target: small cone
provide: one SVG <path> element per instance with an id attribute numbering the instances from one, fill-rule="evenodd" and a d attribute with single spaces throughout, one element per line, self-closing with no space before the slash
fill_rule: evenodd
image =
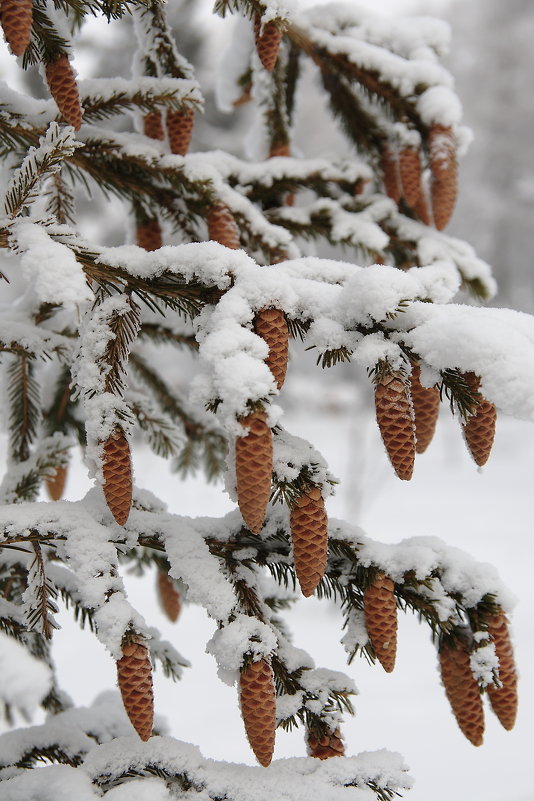
<path id="1" fill-rule="evenodd" d="M 393 467 L 398 477 L 404 480 L 409 480 L 412 476 L 415 457 L 415 426 L 413 418 L 413 409 L 409 395 L 407 385 L 399 374 L 389 373 L 379 379 L 375 387 L 375 399 L 376 417 L 385 447 Z"/>
<path id="2" fill-rule="evenodd" d="M 258 661 L 252 662 L 240 673 L 240 704 L 246 732 L 249 743 L 257 759 L 262 766 L 266 767 L 271 763 L 275 741 L 276 715 L 276 697 L 273 672 L 269 663 L 265 658 Z"/>
<path id="3" fill-rule="evenodd" d="M 389 673 L 393 671 L 396 657 L 397 633 L 397 608 L 394 593 L 394 582 L 382 573 L 378 573 L 372 584 L 364 593 L 364 614 L 367 631 L 374 651 L 385 671 Z"/>
<path id="4" fill-rule="evenodd" d="M 148 650 L 141 642 L 131 642 L 123 646 L 123 656 L 117 662 L 118 683 L 125 709 L 132 724 L 142 740 L 147 741 L 151 736 L 153 724 L 153 707 L 152 670 Z"/>
<path id="5" fill-rule="evenodd" d="M 147 137 L 158 140 L 164 140 L 164 135 L 163 120 L 161 112 L 157 111 L 152 111 L 143 116 L 143 127 L 144 133 Z"/>
<path id="6" fill-rule="evenodd" d="M 209 239 L 217 242 L 229 248 L 236 249 L 240 249 L 239 232 L 234 218 L 228 207 L 222 204 L 217 204 L 210 208 L 207 216 L 208 234 Z"/>
<path id="7" fill-rule="evenodd" d="M 324 574 L 327 560 L 328 542 L 328 520 L 324 506 L 324 501 L 319 487 L 312 486 L 300 495 L 291 510 L 290 517 L 290 524 L 295 568 L 302 593 L 306 597 L 311 596 Z"/>
<path id="8" fill-rule="evenodd" d="M 253 533 L 258 533 L 262 527 L 271 491 L 272 465 L 273 453 L 272 432 L 266 421 L 266 415 L 262 413 L 253 413 L 247 417 L 240 420 L 241 424 L 250 429 L 244 437 L 238 437 L 236 441 L 236 471 L 238 504 L 245 523 Z"/>
<path id="9" fill-rule="evenodd" d="M 50 91 L 65 121 L 77 130 L 81 127 L 82 114 L 77 85 L 71 65 L 66 55 L 60 55 L 56 60 L 47 64 L 45 70 L 47 83 Z"/>
<path id="10" fill-rule="evenodd" d="M 103 459 L 104 493 L 107 504 L 118 525 L 124 525 L 128 519 L 132 500 L 132 475 L 130 449 L 128 442 L 122 430 L 118 427 L 103 445 Z"/>
<path id="11" fill-rule="evenodd" d="M 340 729 L 336 728 L 334 731 L 330 731 L 320 737 L 308 731 L 307 742 L 308 756 L 321 759 L 327 759 L 332 757 L 343 756 L 345 751 L 343 741 L 341 737 Z"/>
<path id="12" fill-rule="evenodd" d="M 269 153 L 269 158 L 282 157 L 290 157 L 291 153 L 289 143 L 274 143 L 271 147 Z M 293 206 L 295 201 L 295 193 L 287 193 L 283 200 L 283 204 L 287 206 Z"/>
<path id="13" fill-rule="evenodd" d="M 469 650 L 465 644 L 459 643 L 455 646 L 443 639 L 440 649 L 440 664 L 442 681 L 453 713 L 462 732 L 473 745 L 478 746 L 483 743 L 484 723 L 484 717 L 482 703 L 478 685 L 471 671 Z"/>
<path id="14" fill-rule="evenodd" d="M 282 34 L 280 27 L 271 21 L 267 22 L 262 29 L 261 16 L 256 14 L 254 24 L 254 31 L 257 54 L 263 66 L 268 72 L 273 70 L 277 60 Z"/>
<path id="15" fill-rule="evenodd" d="M 419 149 L 412 147 L 405 147 L 401 149 L 399 159 L 399 170 L 403 196 L 410 207 L 415 208 L 420 196 L 422 190 L 421 179 L 421 163 Z"/>
<path id="16" fill-rule="evenodd" d="M 511 730 L 515 724 L 518 703 L 517 688 L 517 675 L 515 667 L 513 651 L 508 629 L 506 616 L 502 613 L 492 616 L 489 626 L 489 630 L 499 661 L 499 677 L 502 687 L 498 688 L 493 685 L 486 687 L 491 706 L 505 730 Z"/>
<path id="17" fill-rule="evenodd" d="M 159 570 L 157 577 L 157 581 L 158 597 L 163 611 L 171 622 L 177 622 L 181 611 L 181 601 L 180 594 L 176 588 L 173 580 L 164 570 Z"/>
<path id="18" fill-rule="evenodd" d="M 151 219 L 138 225 L 136 231 L 136 237 L 137 245 L 148 251 L 154 251 L 162 247 L 163 241 L 161 228 L 157 219 Z"/>
<path id="19" fill-rule="evenodd" d="M 272 373 L 278 388 L 280 390 L 284 382 L 287 368 L 289 331 L 285 317 L 281 310 L 272 308 L 265 308 L 257 312 L 254 322 L 254 329 L 256 334 L 263 338 L 269 348 L 269 354 L 265 362 Z"/>
<path id="20" fill-rule="evenodd" d="M 496 419 L 496 409 L 494 405 L 485 399 L 478 391 L 480 380 L 474 373 L 465 373 L 464 377 L 480 401 L 474 412 L 463 426 L 464 437 L 468 448 L 475 462 L 479 466 L 485 465 L 489 458 L 495 435 Z"/>
<path id="21" fill-rule="evenodd" d="M 388 144 L 383 144 L 380 153 L 380 168 L 382 172 L 384 186 L 386 194 L 398 204 L 400 200 L 402 192 L 400 179 L 398 158 Z"/>
<path id="22" fill-rule="evenodd" d="M 412 365 L 412 372 L 410 376 L 410 389 L 415 419 L 416 441 L 416 452 L 419 454 L 423 453 L 428 447 L 434 435 L 439 414 L 440 400 L 440 394 L 438 389 L 434 387 L 428 388 L 422 386 L 420 382 L 420 365 L 414 362 Z"/>
<path id="23" fill-rule="evenodd" d="M 32 16 L 33 5 L 32 0 L 1 0 L 0 5 L 0 19 L 4 34 L 5 39 L 14 55 L 21 56 L 24 52 L 31 38 Z"/>
<path id="24" fill-rule="evenodd" d="M 58 501 L 62 498 L 66 482 L 67 470 L 67 465 L 62 466 L 55 467 L 55 475 L 46 479 L 46 486 L 47 492 L 51 500 Z"/>
<path id="25" fill-rule="evenodd" d="M 455 207 L 457 192 L 457 167 L 456 146 L 454 136 L 450 127 L 434 124 L 430 131 L 428 144 L 430 169 L 432 174 L 431 189 L 432 205 L 435 225 L 438 230 L 443 230 L 449 221 Z"/>
<path id="26" fill-rule="evenodd" d="M 194 109 L 190 106 L 184 111 L 167 111 L 167 128 L 171 153 L 185 156 L 189 148 L 191 140 L 194 123 L 195 115 Z"/>

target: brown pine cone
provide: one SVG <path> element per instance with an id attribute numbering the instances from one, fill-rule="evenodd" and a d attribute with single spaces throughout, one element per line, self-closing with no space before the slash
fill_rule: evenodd
<path id="1" fill-rule="evenodd" d="M 45 70 L 46 78 L 49 89 L 65 121 L 77 130 L 81 127 L 82 113 L 76 80 L 70 63 L 67 55 L 62 54 L 53 61 L 47 64 Z"/>
<path id="2" fill-rule="evenodd" d="M 62 498 L 65 486 L 67 473 L 67 465 L 62 466 L 55 467 L 55 475 L 47 478 L 45 482 L 46 486 L 47 492 L 51 500 L 58 501 Z"/>
<path id="3" fill-rule="evenodd" d="M 162 247 L 163 241 L 161 228 L 157 219 L 150 219 L 137 225 L 136 234 L 137 245 L 148 251 L 154 251 Z"/>
<path id="4" fill-rule="evenodd" d="M 0 7 L 0 19 L 4 34 L 5 39 L 14 55 L 21 56 L 24 52 L 29 43 L 31 37 L 33 0 L 1 0 Z"/>
<path id="5" fill-rule="evenodd" d="M 308 731 L 307 741 L 308 756 L 320 759 L 327 759 L 332 757 L 343 756 L 345 751 L 340 729 L 336 728 L 334 731 L 330 731 L 322 736 L 320 736 Z"/>
<path id="6" fill-rule="evenodd" d="M 382 172 L 384 187 L 386 194 L 398 204 L 402 195 L 399 168 L 399 164 L 397 156 L 387 143 L 384 143 L 381 148 L 380 157 L 380 168 Z"/>
<path id="7" fill-rule="evenodd" d="M 327 560 L 328 542 L 328 520 L 324 505 L 324 501 L 319 487 L 311 486 L 298 497 L 290 513 L 290 524 L 295 568 L 301 591 L 305 597 L 311 596 L 324 574 Z"/>
<path id="8" fill-rule="evenodd" d="M 416 452 L 419 454 L 423 453 L 428 447 L 434 435 L 439 414 L 440 400 L 440 393 L 438 389 L 434 387 L 428 388 L 422 386 L 420 382 L 420 367 L 418 363 L 412 362 L 412 372 L 410 376 L 410 389 L 415 419 L 416 441 Z"/>
<path id="9" fill-rule="evenodd" d="M 132 642 L 123 645 L 122 651 L 123 655 L 117 662 L 118 683 L 125 709 L 132 724 L 142 740 L 147 741 L 151 736 L 153 725 L 153 705 L 152 670 L 148 650 L 141 642 Z"/>
<path id="10" fill-rule="evenodd" d="M 442 681 L 453 713 L 462 732 L 473 745 L 478 746 L 483 743 L 484 723 L 484 717 L 482 703 L 478 685 L 472 673 L 470 665 L 470 655 L 466 644 L 458 642 L 449 642 L 443 638 L 440 648 L 440 664 Z"/>
<path id="11" fill-rule="evenodd" d="M 280 157 L 290 157 L 291 153 L 289 143 L 274 143 L 271 147 L 269 153 L 269 158 Z"/>
<path id="12" fill-rule="evenodd" d="M 450 127 L 434 124 L 431 128 L 428 139 L 429 162 L 432 175 L 431 187 L 432 205 L 435 225 L 438 230 L 445 228 L 451 217 L 455 207 L 457 192 L 457 167 L 456 146 L 454 136 Z"/>
<path id="13" fill-rule="evenodd" d="M 282 38 L 282 32 L 279 26 L 270 21 L 265 24 L 262 29 L 261 16 L 256 14 L 254 24 L 254 31 L 257 54 L 263 67 L 268 71 L 272 71 L 277 61 L 280 43 Z"/>
<path id="14" fill-rule="evenodd" d="M 262 527 L 271 491 L 272 465 L 273 453 L 272 432 L 266 421 L 265 413 L 255 412 L 240 421 L 243 426 L 249 428 L 248 434 L 236 439 L 236 473 L 238 504 L 245 523 L 253 533 L 258 533 Z"/>
<path id="15" fill-rule="evenodd" d="M 143 116 L 143 127 L 144 135 L 150 138 L 158 140 L 164 140 L 164 135 L 163 120 L 162 113 L 158 111 L 154 111 L 148 113 Z"/>
<path id="16" fill-rule="evenodd" d="M 172 623 L 178 620 L 181 610 L 181 601 L 180 594 L 176 588 L 173 580 L 164 570 L 159 570 L 157 576 L 157 581 L 158 597 L 162 608 L 167 617 Z"/>
<path id="17" fill-rule="evenodd" d="M 430 208 L 429 200 L 425 186 L 422 183 L 421 187 L 421 191 L 418 199 L 413 209 L 417 217 L 424 225 L 431 226 L 432 224 L 432 216 Z"/>
<path id="18" fill-rule="evenodd" d="M 502 612 L 491 617 L 488 630 L 495 646 L 496 654 L 499 660 L 499 677 L 502 687 L 498 688 L 493 685 L 488 686 L 487 691 L 491 706 L 505 730 L 511 730 L 515 723 L 518 703 L 517 688 L 517 675 L 515 667 L 513 651 L 508 629 L 506 616 Z"/>
<path id="19" fill-rule="evenodd" d="M 257 759 L 262 766 L 266 767 L 271 763 L 275 742 L 276 714 L 276 697 L 273 672 L 269 663 L 265 658 L 251 663 L 240 672 L 240 706 L 248 741 Z"/>
<path id="20" fill-rule="evenodd" d="M 190 106 L 183 111 L 167 111 L 167 128 L 171 153 L 185 156 L 189 148 L 191 140 L 195 116 L 195 110 Z"/>
<path id="21" fill-rule="evenodd" d="M 419 149 L 409 146 L 401 148 L 399 159 L 399 171 L 402 190 L 402 194 L 405 199 L 408 206 L 414 208 L 418 201 L 422 190 L 421 179 L 421 163 Z"/>
<path id="22" fill-rule="evenodd" d="M 255 317 L 254 324 L 255 333 L 264 339 L 269 348 L 269 352 L 266 363 L 272 373 L 278 388 L 280 390 L 284 382 L 287 368 L 289 331 L 284 314 L 281 310 L 273 308 L 265 308 L 258 311 Z"/>
<path id="23" fill-rule="evenodd" d="M 408 390 L 408 386 L 400 374 L 391 373 L 383 375 L 377 382 L 375 388 L 375 398 L 376 418 L 386 450 L 397 476 L 403 480 L 409 480 L 412 476 L 415 457 L 415 426 L 413 418 L 413 410 Z"/>
<path id="24" fill-rule="evenodd" d="M 470 372 L 463 375 L 479 402 L 474 412 L 463 425 L 464 436 L 468 449 L 477 465 L 481 466 L 485 465 L 489 458 L 495 435 L 496 421 L 496 407 L 484 398 L 478 391 L 480 380 L 474 373 Z"/>
<path id="25" fill-rule="evenodd" d="M 228 207 L 222 204 L 216 204 L 210 208 L 207 215 L 208 235 L 209 239 L 217 242 L 229 248 L 236 249 L 240 249 L 239 232 L 234 218 Z"/>
<path id="26" fill-rule="evenodd" d="M 393 671 L 396 657 L 397 635 L 397 607 L 394 592 L 394 583 L 390 578 L 379 572 L 370 587 L 365 590 L 363 599 L 366 628 L 374 651 L 385 671 L 389 673 Z"/>
<path id="27" fill-rule="evenodd" d="M 103 469 L 104 483 L 103 490 L 107 504 L 118 525 L 124 525 L 128 519 L 132 500 L 132 474 L 130 448 L 124 432 L 118 427 L 115 431 L 106 441 L 103 446 Z"/>

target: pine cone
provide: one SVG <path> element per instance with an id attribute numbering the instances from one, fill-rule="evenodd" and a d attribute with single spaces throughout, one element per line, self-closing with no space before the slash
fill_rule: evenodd
<path id="1" fill-rule="evenodd" d="M 387 195 L 398 205 L 402 194 L 399 170 L 399 164 L 397 156 L 387 143 L 382 145 L 380 156 L 380 168 L 382 172 L 385 191 Z"/>
<path id="2" fill-rule="evenodd" d="M 67 55 L 62 54 L 56 60 L 47 64 L 45 70 L 47 83 L 50 91 L 65 121 L 77 130 L 81 127 L 82 114 L 77 85 L 73 71 Z"/>
<path id="3" fill-rule="evenodd" d="M 496 409 L 494 405 L 485 399 L 478 391 L 480 380 L 474 373 L 469 372 L 463 375 L 479 402 L 474 412 L 463 425 L 464 436 L 468 448 L 477 466 L 483 466 L 488 461 L 495 435 L 496 419 Z"/>
<path id="4" fill-rule="evenodd" d="M 469 650 L 464 643 L 453 643 L 443 640 L 440 649 L 440 664 L 442 681 L 453 713 L 462 732 L 473 745 L 478 746 L 483 743 L 484 723 L 483 707 L 478 685 L 471 671 Z"/>
<path id="5" fill-rule="evenodd" d="M 254 31 L 257 54 L 264 68 L 268 71 L 273 70 L 277 60 L 282 34 L 280 27 L 271 21 L 267 22 L 262 29 L 261 16 L 256 14 L 254 24 Z"/>
<path id="6" fill-rule="evenodd" d="M 328 520 L 324 505 L 324 501 L 319 487 L 311 486 L 298 497 L 290 513 L 290 524 L 295 568 L 302 593 L 306 597 L 311 596 L 324 574 L 327 560 L 328 540 Z"/>
<path id="7" fill-rule="evenodd" d="M 136 235 L 137 245 L 148 251 L 154 251 L 160 248 L 163 244 L 161 227 L 157 219 L 149 219 L 137 226 Z"/>
<path id="8" fill-rule="evenodd" d="M 498 688 L 492 685 L 488 686 L 487 691 L 491 706 L 505 730 L 511 730 L 515 723 L 518 703 L 517 690 L 517 675 L 515 667 L 513 651 L 508 629 L 506 615 L 502 613 L 490 617 L 489 632 L 494 645 L 499 662 L 499 677 L 502 687 Z"/>
<path id="9" fill-rule="evenodd" d="M 366 628 L 374 651 L 385 671 L 389 673 L 393 671 L 396 657 L 397 633 L 397 608 L 394 593 L 394 582 L 382 573 L 378 573 L 370 587 L 365 590 L 363 599 Z"/>
<path id="10" fill-rule="evenodd" d="M 266 363 L 272 373 L 278 388 L 280 390 L 284 382 L 287 368 L 289 331 L 285 317 L 281 310 L 273 308 L 264 308 L 257 312 L 254 322 L 254 332 L 264 339 L 269 348 L 269 352 Z"/>
<path id="11" fill-rule="evenodd" d="M 118 525 L 124 525 L 128 519 L 132 500 L 132 475 L 130 449 L 126 437 L 121 429 L 117 428 L 103 445 L 103 459 L 104 493 L 107 504 Z"/>
<path id="12" fill-rule="evenodd" d="M 415 419 L 416 441 L 416 452 L 419 454 L 423 453 L 428 447 L 434 435 L 439 413 L 440 399 L 440 394 L 438 389 L 434 387 L 428 388 L 422 386 L 420 382 L 420 365 L 414 362 L 412 364 L 412 372 L 410 376 L 410 389 Z"/>
<path id="13" fill-rule="evenodd" d="M 435 124 L 431 128 L 428 141 L 429 161 L 432 176 L 431 187 L 432 205 L 435 225 L 438 230 L 445 228 L 454 210 L 457 193 L 457 161 L 455 140 L 451 128 Z"/>
<path id="14" fill-rule="evenodd" d="M 150 138 L 158 140 L 163 140 L 165 135 L 164 136 L 163 120 L 162 113 L 158 111 L 154 111 L 148 113 L 143 116 L 143 125 L 144 135 Z"/>
<path id="15" fill-rule="evenodd" d="M 273 672 L 269 663 L 265 658 L 252 663 L 243 669 L 240 675 L 240 703 L 242 715 L 248 740 L 255 755 L 261 765 L 266 767 L 271 763 L 275 741 L 276 715 L 276 697 Z"/>
<path id="16" fill-rule="evenodd" d="M 67 465 L 62 466 L 55 467 L 55 475 L 51 477 L 46 478 L 46 486 L 47 492 L 51 500 L 58 501 L 62 498 L 65 486 L 67 473 Z"/>
<path id="17" fill-rule="evenodd" d="M 307 741 L 308 756 L 320 759 L 327 759 L 332 757 L 343 756 L 345 751 L 340 729 L 336 729 L 327 733 L 320 737 L 311 732 L 308 732 Z"/>
<path id="18" fill-rule="evenodd" d="M 425 185 L 422 183 L 419 197 L 413 209 L 417 217 L 424 225 L 431 226 L 432 224 L 432 216 L 427 191 Z"/>
<path id="19" fill-rule="evenodd" d="M 399 170 L 402 192 L 408 206 L 415 208 L 422 190 L 421 179 L 421 163 L 419 149 L 412 147 L 405 147 L 400 150 L 399 165 Z"/>
<path id="20" fill-rule="evenodd" d="M 29 43 L 31 37 L 33 0 L 1 0 L 0 7 L 0 19 L 4 34 L 5 39 L 14 55 L 21 56 L 24 52 Z"/>
<path id="21" fill-rule="evenodd" d="M 189 148 L 191 140 L 195 116 L 195 112 L 193 108 L 189 106 L 185 111 L 167 111 L 167 128 L 171 153 L 185 156 Z"/>
<path id="22" fill-rule="evenodd" d="M 228 207 L 222 204 L 217 204 L 210 208 L 207 215 L 208 235 L 209 239 L 217 242 L 229 248 L 236 249 L 240 249 L 239 232 L 234 218 Z"/>
<path id="23" fill-rule="evenodd" d="M 123 645 L 123 656 L 117 662 L 118 683 L 125 709 L 132 724 L 142 740 L 147 741 L 151 736 L 153 724 L 153 707 L 152 670 L 148 650 L 141 642 L 133 642 Z"/>
<path id="24" fill-rule="evenodd" d="M 280 157 L 290 157 L 291 153 L 289 143 L 274 143 L 271 147 L 269 153 L 269 158 Z"/>
<path id="25" fill-rule="evenodd" d="M 250 429 L 244 437 L 238 437 L 236 441 L 236 471 L 238 504 L 245 523 L 253 533 L 258 533 L 263 525 L 266 507 L 271 493 L 272 463 L 273 455 L 272 432 L 266 421 L 266 414 L 257 412 L 241 419 L 241 424 Z"/>
<path id="26" fill-rule="evenodd" d="M 412 475 L 415 457 L 415 426 L 413 418 L 413 410 L 406 383 L 400 375 L 395 373 L 385 375 L 378 380 L 375 387 L 375 397 L 376 417 L 385 447 L 393 467 L 398 477 L 404 480 L 409 480 Z"/>
<path id="27" fill-rule="evenodd" d="M 165 571 L 159 570 L 157 576 L 157 581 L 158 597 L 162 608 L 167 617 L 172 623 L 178 620 L 181 610 L 181 601 L 180 594 L 176 588 L 173 580 Z"/>

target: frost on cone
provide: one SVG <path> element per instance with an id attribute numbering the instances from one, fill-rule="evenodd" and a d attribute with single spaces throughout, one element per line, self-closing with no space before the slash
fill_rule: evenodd
<path id="1" fill-rule="evenodd" d="M 255 333 L 264 339 L 269 348 L 269 352 L 266 362 L 276 382 L 278 389 L 281 389 L 284 382 L 287 368 L 289 331 L 285 317 L 281 310 L 273 308 L 265 308 L 258 311 L 255 317 L 254 324 Z"/>
<path id="2" fill-rule="evenodd" d="M 410 389 L 415 419 L 416 441 L 416 452 L 420 454 L 426 450 L 433 438 L 439 413 L 440 399 L 440 394 L 438 389 L 434 387 L 428 388 L 422 386 L 420 382 L 420 365 L 414 362 L 412 365 L 412 372 L 410 376 Z"/>
<path id="3" fill-rule="evenodd" d="M 123 656 L 117 662 L 118 683 L 125 709 L 132 724 L 142 740 L 147 741 L 152 733 L 153 719 L 152 669 L 147 647 L 138 641 L 122 645 Z"/>
<path id="4" fill-rule="evenodd" d="M 65 486 L 67 473 L 67 465 L 56 467 L 54 476 L 46 478 L 46 487 L 48 495 L 52 501 L 58 501 L 62 498 Z"/>
<path id="5" fill-rule="evenodd" d="M 463 425 L 464 436 L 468 448 L 474 460 L 479 467 L 485 465 L 489 458 L 495 435 L 496 419 L 496 409 L 494 405 L 485 399 L 478 391 L 480 380 L 474 373 L 465 373 L 463 377 L 476 395 L 479 402 L 474 412 Z"/>
<path id="6" fill-rule="evenodd" d="M 163 242 L 161 228 L 157 219 L 151 219 L 137 225 L 136 236 L 137 245 L 148 251 L 154 251 L 162 247 Z"/>
<path id="7" fill-rule="evenodd" d="M 413 409 L 409 395 L 407 385 L 401 376 L 396 373 L 389 373 L 378 379 L 375 388 L 375 398 L 376 418 L 387 453 L 398 477 L 404 480 L 409 480 L 412 475 L 415 457 L 415 426 L 413 418 Z"/>
<path id="8" fill-rule="evenodd" d="M 167 128 L 171 153 L 185 156 L 189 148 L 191 140 L 194 123 L 195 115 L 194 109 L 190 106 L 184 111 L 167 111 Z"/>
<path id="9" fill-rule="evenodd" d="M 307 744 L 308 756 L 324 760 L 330 758 L 344 755 L 344 746 L 340 731 L 337 727 L 334 731 L 330 731 L 323 735 L 319 736 L 310 731 L 307 737 Z"/>
<path id="10" fill-rule="evenodd" d="M 59 56 L 56 60 L 47 64 L 45 70 L 47 83 L 51 94 L 66 122 L 71 125 L 77 130 L 81 127 L 82 114 L 77 85 L 71 65 L 67 56 L 63 54 Z"/>
<path id="11" fill-rule="evenodd" d="M 236 249 L 240 249 L 239 232 L 234 218 L 228 207 L 223 204 L 216 204 L 210 208 L 207 215 L 208 235 L 209 239 L 217 242 L 229 248 Z"/>
<path id="12" fill-rule="evenodd" d="M 491 706 L 505 730 L 511 730 L 515 723 L 518 703 L 517 690 L 517 675 L 515 667 L 513 651 L 508 629 L 506 616 L 502 612 L 490 618 L 489 633 L 495 646 L 496 654 L 499 660 L 499 679 L 502 687 L 498 688 L 493 685 L 486 687 Z"/>
<path id="13" fill-rule="evenodd" d="M 302 593 L 306 597 L 311 596 L 324 574 L 327 560 L 328 542 L 328 520 L 324 505 L 324 501 L 319 487 L 312 486 L 302 493 L 295 502 L 290 514 L 290 523 L 295 569 Z"/>
<path id="14" fill-rule="evenodd" d="M 32 0 L 1 0 L 0 5 L 0 19 L 5 38 L 13 54 L 20 57 L 24 52 L 31 38 L 32 16 L 33 3 Z"/>
<path id="15" fill-rule="evenodd" d="M 173 580 L 165 571 L 159 570 L 157 576 L 157 585 L 159 602 L 168 619 L 172 622 L 177 621 L 181 611 L 181 601 L 180 594 L 176 588 Z"/>
<path id="16" fill-rule="evenodd" d="M 401 149 L 399 159 L 399 169 L 402 192 L 407 204 L 412 208 L 416 206 L 422 190 L 421 179 L 421 163 L 419 149 L 409 146 Z"/>
<path id="17" fill-rule="evenodd" d="M 265 413 L 256 412 L 240 420 L 242 425 L 249 428 L 248 434 L 236 439 L 236 476 L 238 503 L 244 522 L 253 533 L 258 533 L 262 527 L 271 491 L 272 465 L 273 455 L 272 432 L 266 421 Z"/>
<path id="18" fill-rule="evenodd" d="M 469 650 L 465 644 L 457 641 L 451 643 L 443 639 L 440 648 L 440 665 L 442 681 L 453 713 L 462 732 L 473 745 L 478 746 L 483 743 L 484 723 L 483 707 L 478 685 L 471 671 Z"/>
<path id="19" fill-rule="evenodd" d="M 275 741 L 276 715 L 276 697 L 273 672 L 269 663 L 265 658 L 251 663 L 240 672 L 240 703 L 242 715 L 248 740 L 257 759 L 262 766 L 266 767 L 271 763 Z"/>
<path id="20" fill-rule="evenodd" d="M 118 525 L 124 525 L 128 519 L 132 500 L 132 476 L 130 447 L 122 429 L 117 428 L 113 434 L 107 439 L 103 446 L 103 471 L 104 483 L 103 490 L 107 504 Z"/>
<path id="21" fill-rule="evenodd" d="M 374 651 L 385 671 L 389 673 L 393 671 L 396 657 L 397 635 L 397 607 L 394 592 L 394 582 L 382 573 L 378 573 L 370 587 L 365 590 L 363 602 L 366 628 Z"/>
<path id="22" fill-rule="evenodd" d="M 386 194 L 398 204 L 402 195 L 399 171 L 399 164 L 397 156 L 388 144 L 383 144 L 380 153 L 380 168 L 382 172 L 384 186 Z"/>
<path id="23" fill-rule="evenodd" d="M 164 140 L 164 133 L 162 113 L 158 111 L 152 111 L 143 116 L 143 130 L 145 135 L 150 138 L 160 140 Z"/>
<path id="24" fill-rule="evenodd" d="M 450 127 L 434 124 L 430 130 L 428 143 L 430 168 L 432 173 L 431 188 L 432 206 L 435 225 L 438 230 L 445 228 L 454 210 L 457 193 L 457 167 L 456 146 L 454 136 Z"/>
<path id="25" fill-rule="evenodd" d="M 282 34 L 280 27 L 271 21 L 267 22 L 262 29 L 261 16 L 256 14 L 254 24 L 254 31 L 257 54 L 263 67 L 268 71 L 273 70 L 277 60 Z"/>

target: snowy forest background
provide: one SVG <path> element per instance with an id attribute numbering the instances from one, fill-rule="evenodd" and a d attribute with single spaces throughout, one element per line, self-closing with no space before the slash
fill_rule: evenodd
<path id="1" fill-rule="evenodd" d="M 311 598 L 299 603 L 290 618 L 301 646 L 332 669 L 347 670 L 359 687 L 355 718 L 347 720 L 344 730 L 348 753 L 384 748 L 402 753 L 417 783 L 408 796 L 413 801 L 479 800 L 526 801 L 532 797 L 527 771 L 532 735 L 531 710 L 534 706 L 533 645 L 534 603 L 531 574 L 532 543 L 531 472 L 534 430 L 529 424 L 500 416 L 494 449 L 488 464 L 480 474 L 466 451 L 457 422 L 444 415 L 431 448 L 418 463 L 411 483 L 398 482 L 385 458 L 371 410 L 371 389 L 355 382 L 351 366 L 321 376 L 314 368 L 314 356 L 304 355 L 292 364 L 281 400 L 290 429 L 313 442 L 342 481 L 335 496 L 328 501 L 328 514 L 361 526 L 372 537 L 391 543 L 413 535 L 435 535 L 496 566 L 503 581 L 519 599 L 511 622 L 520 677 L 518 722 L 512 732 L 504 732 L 489 715 L 484 745 L 476 750 L 460 734 L 440 684 L 435 653 L 427 634 L 410 616 L 401 616 L 397 667 L 391 676 L 357 658 L 349 669 L 339 640 L 339 612 Z M 534 105 L 532 97 L 534 10 L 528 0 L 458 0 L 454 2 L 380 0 L 386 13 L 427 13 L 441 16 L 451 23 L 454 41 L 448 65 L 455 76 L 467 123 L 476 137 L 460 168 L 460 198 L 449 232 L 467 240 L 492 266 L 501 291 L 493 303 L 533 313 L 532 218 L 534 207 Z M 200 746 L 204 756 L 255 764 L 243 732 L 235 691 L 217 680 L 214 660 L 202 652 L 214 625 L 198 607 L 186 606 L 177 625 L 170 624 L 158 609 L 153 585 L 131 576 L 128 589 L 135 604 L 194 665 L 175 685 L 156 672 L 156 712 L 166 716 L 171 734 Z M 60 614 L 54 645 L 61 685 L 81 704 L 90 704 L 98 693 L 115 685 L 115 666 L 98 643 L 80 632 L 69 614 Z M 206 486 L 200 477 L 181 484 L 154 455 L 136 451 L 135 483 L 156 492 L 176 513 L 219 515 L 234 507 L 218 484 Z M 210 17 L 210 0 L 191 2 L 191 27 L 178 42 L 188 57 L 188 48 L 202 47 L 200 81 L 204 90 L 215 85 L 222 40 L 227 38 L 234 21 Z M 81 78 L 119 74 L 125 25 L 90 24 L 76 51 L 75 66 Z M 247 108 L 239 115 L 235 125 L 213 106 L 195 130 L 196 148 L 239 148 L 247 128 Z M 308 157 L 324 149 L 325 127 L 317 122 L 316 107 L 302 105 L 294 143 Z M 121 244 L 126 233 L 108 205 L 94 214 L 89 234 L 105 245 Z M 278 733 L 275 758 L 305 754 L 301 734 Z M 66 498 L 76 500 L 91 486 L 81 462 L 70 469 Z M 4 43 L 0 47 L 0 69 L 15 86 L 20 77 Z M 330 149 L 341 146 L 332 131 Z M 94 52 L 103 54 L 101 63 L 95 63 Z"/>

